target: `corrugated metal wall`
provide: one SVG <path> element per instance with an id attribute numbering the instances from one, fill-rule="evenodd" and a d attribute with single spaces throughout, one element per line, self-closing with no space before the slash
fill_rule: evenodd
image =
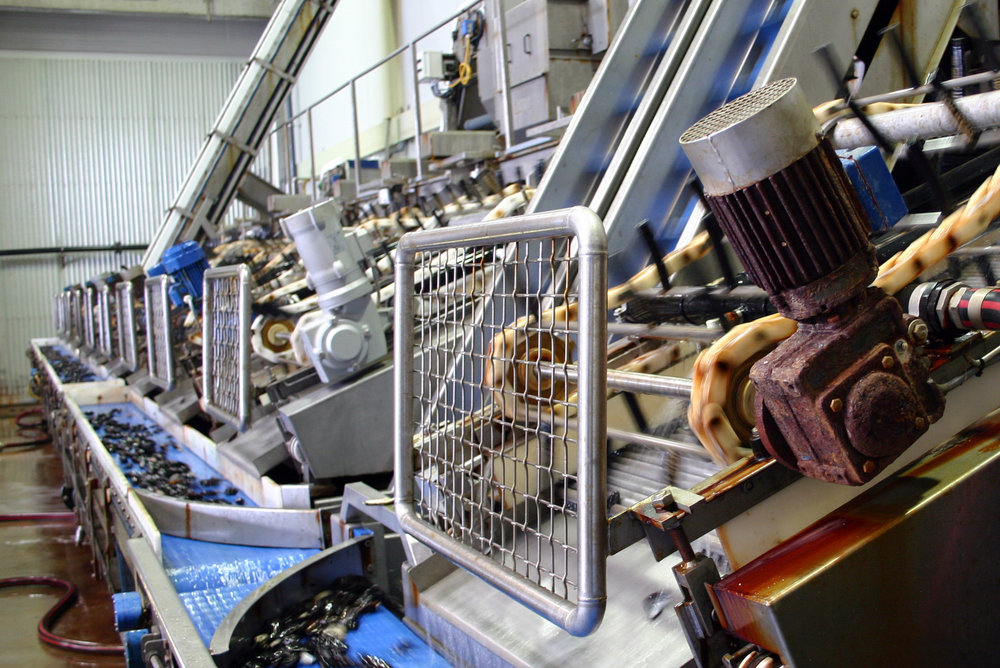
<path id="1" fill-rule="evenodd" d="M 185 176 L 241 68 L 243 62 L 103 57 L 74 57 L 7 54 L 0 57 L 0 197 L 0 248 L 148 243 Z M 96 253 L 64 256 L 42 255 L 0 258 L 0 403 L 23 399 L 30 369 L 24 353 L 31 338 L 52 335 L 51 296 L 67 285 L 86 280 L 102 272 L 138 263 L 141 253 Z"/>

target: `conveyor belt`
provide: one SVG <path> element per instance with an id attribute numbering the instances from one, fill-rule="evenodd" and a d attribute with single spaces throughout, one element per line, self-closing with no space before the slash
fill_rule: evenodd
<path id="1" fill-rule="evenodd" d="M 319 551 L 314 549 L 266 548 L 213 543 L 164 535 L 162 539 L 162 559 L 164 570 L 176 589 L 204 643 L 208 646 L 218 625 L 235 605 L 265 581 Z"/>
<path id="2" fill-rule="evenodd" d="M 180 444 L 154 421 L 131 403 L 111 403 L 105 404 L 81 406 L 86 416 L 93 422 L 92 416 L 113 415 L 115 420 L 121 423 L 145 426 L 149 431 L 148 436 L 154 440 L 158 446 L 163 446 L 165 458 L 169 461 L 181 462 L 187 466 L 198 481 L 191 489 L 197 493 L 224 502 L 252 507 L 256 505 L 251 499 L 195 454 Z M 124 463 L 120 456 L 108 448 L 120 469 L 126 474 L 141 474 L 143 469 L 137 465 Z M 105 441 L 106 429 L 102 427 L 95 427 L 96 433 Z"/>

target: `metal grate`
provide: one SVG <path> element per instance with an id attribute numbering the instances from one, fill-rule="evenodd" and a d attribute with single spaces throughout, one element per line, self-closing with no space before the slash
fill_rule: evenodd
<path id="1" fill-rule="evenodd" d="M 98 304 L 100 315 L 99 323 L 98 350 L 108 359 L 115 359 L 117 355 L 117 337 L 114 330 L 117 319 L 115 304 L 115 295 L 113 286 L 105 282 L 101 284 L 98 296 Z"/>
<path id="2" fill-rule="evenodd" d="M 250 425 L 250 318 L 251 314 L 250 273 L 246 264 L 207 270 L 204 275 L 203 308 L 203 395 L 205 407 L 209 414 L 243 431 Z"/>
<path id="3" fill-rule="evenodd" d="M 96 294 L 93 286 L 87 286 L 84 291 L 83 296 L 82 311 L 82 317 L 84 328 L 84 334 L 83 347 L 90 351 L 94 351 L 96 339 L 95 326 L 96 315 L 95 311 L 96 299 Z"/>
<path id="4" fill-rule="evenodd" d="M 754 116 L 780 99 L 796 85 L 796 78 L 785 78 L 770 83 L 747 93 L 725 104 L 698 121 L 682 134 L 679 141 L 683 144 L 693 142 L 712 135 L 734 126 Z"/>
<path id="5" fill-rule="evenodd" d="M 506 220 L 409 234 L 400 242 L 396 262 L 396 506 L 403 528 L 434 549 L 572 633 L 582 635 L 593 631 L 603 614 L 607 533 L 605 488 L 606 378 L 606 240 L 600 219 L 588 209 L 579 207 Z M 585 291 L 549 288 L 556 276 L 577 277 L 563 282 L 585 286 Z M 571 384 L 565 370 L 570 363 L 579 367 L 579 383 Z M 545 380 L 536 371 L 539 364 L 551 365 L 555 372 Z"/>
<path id="6" fill-rule="evenodd" d="M 157 386 L 169 391 L 173 389 L 174 381 L 174 366 L 170 320 L 170 306 L 167 293 L 170 278 L 167 274 L 145 279 L 145 313 L 147 340 L 147 359 L 150 380 Z"/>
<path id="7" fill-rule="evenodd" d="M 134 372 L 139 369 L 139 351 L 137 325 L 139 321 L 136 316 L 133 284 L 129 281 L 123 281 L 114 286 L 115 296 L 114 303 L 116 315 L 117 343 L 117 355 L 119 360 L 125 364 L 128 369 Z"/>

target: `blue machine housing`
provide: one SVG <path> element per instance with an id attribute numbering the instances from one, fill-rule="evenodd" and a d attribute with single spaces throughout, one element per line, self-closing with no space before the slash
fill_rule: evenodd
<path id="1" fill-rule="evenodd" d="M 183 307 L 185 296 L 190 295 L 196 303 L 200 304 L 203 292 L 203 277 L 205 272 L 209 267 L 205 253 L 199 244 L 193 241 L 187 241 L 167 249 L 164 253 L 160 263 L 149 269 L 148 274 L 151 277 L 168 273 L 174 281 L 168 290 L 169 297 L 174 307 Z"/>
<path id="2" fill-rule="evenodd" d="M 836 151 L 854 188 L 857 192 L 870 223 L 872 233 L 882 232 L 891 228 L 908 213 L 907 207 L 877 147 L 870 146 L 853 149 Z"/>

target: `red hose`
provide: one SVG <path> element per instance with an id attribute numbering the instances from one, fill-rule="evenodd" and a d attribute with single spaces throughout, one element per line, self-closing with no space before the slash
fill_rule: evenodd
<path id="1" fill-rule="evenodd" d="M 56 648 L 85 653 L 112 655 L 120 654 L 124 651 L 122 645 L 109 645 L 97 642 L 65 638 L 54 633 L 51 628 L 76 600 L 77 596 L 77 587 L 70 582 L 53 577 L 45 576 L 29 576 L 0 579 L 0 588 L 5 588 L 21 586 L 47 586 L 64 590 L 64 594 L 56 604 L 52 606 L 39 622 L 37 628 L 40 639 L 45 643 Z"/>
<path id="2" fill-rule="evenodd" d="M 16 425 L 22 428 L 36 428 L 41 427 L 44 423 L 44 417 L 40 408 L 36 408 L 27 410 L 19 414 L 15 419 Z M 37 415 L 39 416 L 38 420 L 30 422 L 24 421 L 24 418 L 33 415 Z"/>

